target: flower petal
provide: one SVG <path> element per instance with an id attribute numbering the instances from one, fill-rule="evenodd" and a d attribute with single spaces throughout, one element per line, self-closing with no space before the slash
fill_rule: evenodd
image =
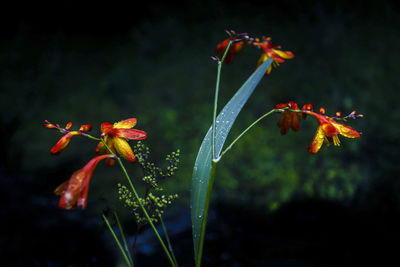
<path id="1" fill-rule="evenodd" d="M 109 152 L 105 146 L 104 146 L 103 142 L 99 142 L 95 150 L 95 153 L 106 154 L 110 153 Z M 109 141 L 111 140 L 110 137 L 107 135 L 105 135 L 104 140 L 108 147 L 113 151 L 113 146 L 112 142 Z"/>
<path id="2" fill-rule="evenodd" d="M 281 128 L 281 134 L 284 135 L 286 134 L 289 129 L 291 125 L 291 119 L 292 119 L 290 115 L 286 110 L 282 115 L 282 116 L 277 125 L 278 125 L 279 128 Z"/>
<path id="3" fill-rule="evenodd" d="M 332 123 L 339 132 L 342 135 L 348 138 L 356 138 L 360 137 L 360 134 L 351 127 L 350 126 L 338 123 Z"/>
<path id="4" fill-rule="evenodd" d="M 70 141 L 73 135 L 79 135 L 80 133 L 76 131 L 73 131 L 66 134 L 62 137 L 59 140 L 54 146 L 51 150 L 50 153 L 54 155 L 58 155 L 59 154 L 66 148 Z"/>
<path id="5" fill-rule="evenodd" d="M 74 172 L 69 181 L 68 179 L 67 183 L 65 183 L 61 184 L 55 191 L 56 195 L 62 188 L 61 197 L 59 201 L 59 207 L 62 208 L 67 209 L 71 209 L 76 206 L 76 203 L 80 193 L 80 190 L 82 182 L 87 177 L 86 174 L 82 168 L 75 172 Z"/>
<path id="6" fill-rule="evenodd" d="M 105 153 L 105 147 L 103 143 L 101 142 L 99 142 L 95 150 L 95 153 Z"/>
<path id="7" fill-rule="evenodd" d="M 309 152 L 312 154 L 316 154 L 319 150 L 324 142 L 325 136 L 324 132 L 320 126 L 317 129 L 317 130 L 313 139 L 308 148 L 308 152 Z"/>
<path id="8" fill-rule="evenodd" d="M 238 41 L 240 42 L 235 42 L 231 44 L 229 51 L 228 51 L 224 60 L 224 63 L 228 64 L 232 62 L 236 54 L 242 49 L 243 43 L 242 41 Z M 230 39 L 228 38 L 229 39 L 225 39 L 224 41 L 217 45 L 217 49 L 216 49 L 218 54 L 223 55 L 229 43 Z"/>
<path id="9" fill-rule="evenodd" d="M 124 120 L 114 123 L 113 128 L 128 129 L 129 129 L 135 126 L 137 122 L 137 119 L 135 118 L 131 118 Z"/>
<path id="10" fill-rule="evenodd" d="M 124 158 L 132 163 L 136 161 L 136 158 L 133 153 L 131 148 L 126 140 L 118 137 L 114 137 L 113 139 L 112 137 L 112 142 L 118 154 L 119 154 Z"/>
<path id="11" fill-rule="evenodd" d="M 92 129 L 92 125 L 90 124 L 84 124 L 86 125 L 81 125 L 79 130 L 82 131 L 86 132 L 87 131 L 91 131 Z"/>
<path id="12" fill-rule="evenodd" d="M 294 57 L 294 54 L 290 51 L 283 51 L 276 49 L 272 49 L 278 56 L 284 59 L 290 59 Z"/>
<path id="13" fill-rule="evenodd" d="M 107 134 L 112 130 L 113 126 L 112 124 L 107 122 L 103 122 L 101 125 L 101 132 L 105 134 Z"/>
<path id="14" fill-rule="evenodd" d="M 291 111 L 287 111 L 290 112 L 291 120 L 291 127 L 294 131 L 298 131 L 300 127 L 299 124 L 298 118 L 296 113 Z"/>
<path id="15" fill-rule="evenodd" d="M 264 62 L 269 58 L 267 54 L 264 53 L 263 52 L 258 60 L 256 67 L 257 68 Z"/>
<path id="16" fill-rule="evenodd" d="M 321 127 L 323 131 L 326 136 L 331 137 L 335 135 L 339 134 L 339 132 L 337 128 L 331 123 L 323 123 L 322 122 Z"/>
<path id="17" fill-rule="evenodd" d="M 219 54 L 223 54 L 225 51 L 227 47 L 230 40 L 228 37 L 227 39 L 226 39 L 217 45 L 216 52 Z"/>
<path id="18" fill-rule="evenodd" d="M 109 154 L 105 155 L 98 156 L 89 161 L 84 167 L 74 172 L 70 179 L 62 184 L 54 190 L 55 195 L 60 195 L 59 207 L 66 209 L 71 209 L 79 205 L 83 209 L 87 208 L 86 207 L 90 180 L 95 169 L 99 161 L 105 158 L 109 159 L 114 156 Z"/>
<path id="19" fill-rule="evenodd" d="M 116 134 L 114 134 L 118 137 L 125 138 L 131 140 L 142 140 L 146 139 L 147 135 L 147 133 L 143 131 L 134 129 L 115 129 Z"/>

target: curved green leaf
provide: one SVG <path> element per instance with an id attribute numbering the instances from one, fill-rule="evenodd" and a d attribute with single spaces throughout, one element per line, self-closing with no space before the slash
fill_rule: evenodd
<path id="1" fill-rule="evenodd" d="M 195 260 L 197 261 L 199 250 L 202 224 L 207 222 L 203 220 L 207 201 L 206 201 L 211 168 L 211 141 L 212 129 L 210 127 L 202 143 L 197 156 L 193 170 L 191 192 L 191 209 L 192 231 L 194 244 Z M 273 61 L 269 58 L 253 73 L 225 106 L 217 117 L 215 127 L 215 155 L 219 155 L 221 153 L 224 143 L 237 116 L 244 105 L 264 75 L 266 71 Z"/>

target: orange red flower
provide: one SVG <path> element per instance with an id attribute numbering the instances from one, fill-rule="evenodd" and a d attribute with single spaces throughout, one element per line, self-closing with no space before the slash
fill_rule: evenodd
<path id="1" fill-rule="evenodd" d="M 272 71 L 272 67 L 278 67 L 280 63 L 286 62 L 285 61 L 285 59 L 290 59 L 294 57 L 294 54 L 290 51 L 284 51 L 280 50 L 282 46 L 274 46 L 273 47 L 272 42 L 270 37 L 265 37 L 263 36 L 261 42 L 257 37 L 255 40 L 252 44 L 255 46 L 260 47 L 263 51 L 257 63 L 257 68 L 264 62 L 268 59 L 270 58 L 274 61 L 273 62 L 266 72 L 265 75 L 269 75 Z"/>
<path id="2" fill-rule="evenodd" d="M 89 186 L 90 181 L 93 173 L 99 161 L 106 158 L 110 159 L 115 156 L 108 154 L 104 155 L 98 156 L 91 160 L 81 169 L 73 173 L 73 174 L 69 180 L 63 183 L 54 190 L 55 195 L 60 196 L 59 205 L 60 208 L 69 209 L 76 207 L 80 207 L 83 209 L 85 209 L 87 205 L 87 201 Z"/>
<path id="3" fill-rule="evenodd" d="M 101 126 L 102 137 L 103 137 L 106 144 L 114 154 L 118 153 L 121 156 L 127 160 L 132 163 L 136 161 L 136 158 L 127 140 L 144 140 L 147 136 L 146 132 L 140 130 L 132 129 L 136 124 L 137 122 L 136 118 L 130 118 L 113 124 L 106 122 L 102 123 Z M 107 149 L 102 142 L 99 142 L 96 148 L 95 153 L 110 153 Z M 107 159 L 106 161 L 107 165 L 114 165 L 114 159 Z"/>
<path id="4" fill-rule="evenodd" d="M 284 136 L 291 127 L 294 131 L 299 131 L 299 123 L 297 113 L 289 110 L 284 110 L 281 118 L 278 123 L 278 127 L 281 128 L 281 134 Z M 290 103 L 278 104 L 275 107 L 275 109 L 280 109 L 287 108 L 287 107 L 293 110 L 299 110 L 299 109 L 296 103 L 292 101 L 288 102 Z"/>
<path id="5" fill-rule="evenodd" d="M 72 137 L 76 135 L 83 135 L 85 131 L 90 131 L 92 128 L 91 124 L 89 124 L 81 125 L 80 129 L 77 131 L 69 131 L 70 127 L 71 129 L 72 123 L 70 122 L 68 123 L 65 128 L 61 128 L 58 124 L 56 125 L 52 124 L 47 121 L 46 120 L 44 126 L 51 129 L 57 129 L 66 134 L 62 137 L 59 140 L 53 147 L 50 152 L 51 154 L 56 155 L 60 154 L 68 145 L 69 144 Z"/>
<path id="6" fill-rule="evenodd" d="M 228 51 L 224 60 L 225 63 L 228 64 L 232 62 L 236 54 L 241 50 L 244 43 L 242 42 L 244 41 L 237 41 L 232 43 Z M 216 50 L 218 54 L 223 55 L 231 39 L 229 38 L 218 44 Z"/>
<path id="7" fill-rule="evenodd" d="M 308 148 L 308 151 L 313 154 L 316 154 L 320 149 L 324 141 L 325 141 L 328 145 L 332 143 L 336 146 L 340 146 L 340 141 L 338 137 L 339 134 L 344 136 L 348 138 L 357 138 L 361 135 L 350 126 L 339 123 L 334 119 L 324 115 L 324 109 L 321 110 L 323 114 L 318 114 L 314 112 L 310 111 L 306 112 L 308 114 L 313 116 L 317 118 L 319 125 L 316 132 L 314 137 Z"/>

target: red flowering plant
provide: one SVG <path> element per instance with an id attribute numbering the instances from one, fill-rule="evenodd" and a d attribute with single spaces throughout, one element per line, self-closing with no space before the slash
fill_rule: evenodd
<path id="1" fill-rule="evenodd" d="M 179 158 L 179 150 L 167 156 L 168 166 L 166 170 L 157 166 L 149 160 L 149 149 L 145 144 L 140 141 L 146 139 L 147 133 L 141 130 L 133 129 L 137 122 L 136 118 L 130 118 L 112 124 L 107 122 L 102 123 L 100 128 L 101 134 L 99 138 L 90 135 L 86 132 L 92 129 L 91 124 L 82 125 L 79 130 L 71 131 L 72 124 L 70 121 L 64 128 L 57 124 L 53 124 L 46 120 L 44 126 L 50 129 L 55 129 L 64 134 L 49 152 L 53 155 L 58 155 L 67 147 L 73 136 L 83 136 L 98 142 L 95 152 L 100 155 L 94 157 L 83 167 L 73 173 L 69 180 L 65 181 L 54 190 L 55 195 L 59 196 L 59 207 L 68 210 L 78 207 L 83 209 L 87 208 L 90 181 L 99 162 L 105 159 L 108 166 L 113 166 L 116 160 L 117 161 L 128 183 L 128 187 L 119 183 L 118 186 L 118 193 L 125 206 L 135 215 L 137 226 L 137 232 L 142 227 L 149 224 L 155 233 L 163 248 L 172 266 L 176 266 L 176 259 L 173 253 L 172 247 L 167 238 L 168 244 L 168 249 L 155 226 L 155 223 L 159 222 L 163 225 L 162 215 L 164 211 L 178 195 L 174 194 L 157 196 L 157 193 L 150 191 L 153 189 L 158 192 L 163 190 L 159 183 L 163 179 L 173 176 L 178 168 Z M 112 214 L 113 219 L 117 222 L 119 230 L 124 246 L 122 246 L 120 241 L 110 223 L 109 218 L 110 214 L 103 214 L 102 216 L 108 228 L 111 232 L 128 266 L 133 266 L 133 259 L 127 242 L 116 212 L 115 210 Z M 137 162 L 144 172 L 145 175 L 142 180 L 145 184 L 146 192 L 142 197 L 139 196 L 125 167 L 121 158 L 126 160 L 131 163 Z M 134 140 L 138 141 L 132 148 L 129 144 L 128 140 Z M 164 229 L 164 236 L 168 236 Z"/>
<path id="2" fill-rule="evenodd" d="M 340 146 L 339 135 L 349 138 L 358 138 L 362 135 L 350 126 L 342 124 L 350 118 L 358 118 L 363 116 L 354 111 L 343 117 L 339 111 L 332 117 L 325 115 L 325 109 L 320 108 L 319 113 L 313 112 L 313 104 L 306 104 L 301 107 L 294 101 L 276 104 L 272 109 L 261 116 L 240 133 L 228 146 L 223 147 L 231 128 L 242 108 L 264 76 L 271 74 L 272 67 L 276 67 L 295 56 L 291 51 L 283 51 L 280 46 L 273 45 L 271 37 L 252 38 L 246 33 L 238 33 L 229 29 L 227 38 L 217 45 L 216 50 L 218 56 L 211 56 L 217 64 L 216 88 L 215 86 L 212 123 L 199 149 L 193 169 L 191 193 L 191 211 L 194 251 L 194 258 L 196 267 L 201 266 L 208 213 L 216 167 L 237 142 L 258 123 L 265 118 L 275 113 L 280 113 L 281 117 L 277 122 L 281 135 L 286 135 L 290 129 L 296 132 L 300 130 L 301 121 L 307 118 L 315 118 L 318 124 L 316 132 L 308 148 L 310 154 L 316 154 L 321 148 L 323 143 Z M 112 166 L 117 162 L 128 182 L 128 186 L 118 184 L 119 198 L 134 215 L 139 229 L 148 223 L 155 233 L 162 246 L 171 266 L 177 266 L 177 261 L 172 249 L 161 215 L 176 195 L 166 195 L 157 196 L 156 192 L 161 192 L 160 181 L 174 175 L 179 161 L 179 150 L 167 156 L 168 166 L 166 170 L 155 166 L 149 159 L 149 148 L 141 141 L 147 138 L 147 132 L 140 130 L 132 129 L 138 121 L 134 118 L 129 118 L 113 124 L 106 122 L 102 123 L 100 127 L 101 134 L 99 138 L 92 136 L 87 133 L 92 127 L 88 124 L 82 125 L 78 131 L 71 131 L 72 124 L 68 123 L 64 128 L 46 121 L 45 127 L 58 130 L 64 135 L 51 150 L 51 154 L 57 155 L 66 148 L 73 136 L 83 136 L 98 142 L 95 152 L 99 155 L 90 160 L 85 166 L 72 174 L 71 178 L 56 188 L 55 194 L 60 196 L 59 206 L 67 210 L 76 207 L 86 208 L 90 181 L 96 167 L 101 160 L 105 159 L 107 165 Z M 261 49 L 262 53 L 256 64 L 256 69 L 222 109 L 217 115 L 221 72 L 223 63 L 231 63 L 244 46 Z M 142 181 L 147 185 L 143 198 L 139 196 L 123 163 L 122 159 L 140 166 L 144 174 Z M 124 246 L 117 237 L 106 216 L 103 213 L 103 218 L 116 241 L 128 266 L 133 266 L 133 260 L 116 213 L 114 211 L 114 217 L 118 224 Z M 160 221 L 168 245 L 168 249 L 155 226 Z M 130 140 L 139 141 L 132 147 L 128 144 Z"/>
<path id="3" fill-rule="evenodd" d="M 290 129 L 296 132 L 300 130 L 300 118 L 313 117 L 317 119 L 318 125 L 316 133 L 307 150 L 312 154 L 317 154 L 324 141 L 328 144 L 340 145 L 338 134 L 350 138 L 359 138 L 361 134 L 349 126 L 341 123 L 349 118 L 357 118 L 363 115 L 353 112 L 343 118 L 339 112 L 333 117 L 326 116 L 322 108 L 319 114 L 315 113 L 311 104 L 306 104 L 300 109 L 296 102 L 292 101 L 285 103 L 280 103 L 252 123 L 227 146 L 223 149 L 224 143 L 237 116 L 263 76 L 271 74 L 272 68 L 277 67 L 286 60 L 295 58 L 291 51 L 283 51 L 280 46 L 273 45 L 271 37 L 252 38 L 246 33 L 237 34 L 233 31 L 227 31 L 229 37 L 217 45 L 217 51 L 218 55 L 211 58 L 217 62 L 217 80 L 215 90 L 212 125 L 203 140 L 193 169 L 191 194 L 191 208 L 195 263 L 197 267 L 201 266 L 208 211 L 216 167 L 227 152 L 257 123 L 274 113 L 281 113 L 282 115 L 277 124 L 282 135 L 286 135 Z M 233 59 L 245 45 L 261 49 L 262 53 L 256 64 L 256 68 L 254 72 L 217 115 L 217 110 L 222 63 L 231 63 Z"/>

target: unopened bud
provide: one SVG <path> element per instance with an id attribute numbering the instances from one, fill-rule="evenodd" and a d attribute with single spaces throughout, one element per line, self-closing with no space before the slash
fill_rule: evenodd
<path id="1" fill-rule="evenodd" d="M 92 125 L 90 124 L 84 124 L 86 125 L 81 125 L 81 126 L 79 130 L 80 131 L 91 131 L 92 129 Z"/>
<path id="2" fill-rule="evenodd" d="M 52 124 L 47 120 L 44 121 L 44 125 L 46 128 L 53 129 L 57 129 L 58 127 L 56 125 Z"/>
<path id="3" fill-rule="evenodd" d="M 71 128 L 72 124 L 72 122 L 71 122 L 67 123 L 67 125 L 65 126 L 65 130 L 66 128 L 67 130 Z"/>
<path id="4" fill-rule="evenodd" d="M 218 62 L 222 61 L 216 56 L 211 56 L 211 59 L 217 62 Z"/>

